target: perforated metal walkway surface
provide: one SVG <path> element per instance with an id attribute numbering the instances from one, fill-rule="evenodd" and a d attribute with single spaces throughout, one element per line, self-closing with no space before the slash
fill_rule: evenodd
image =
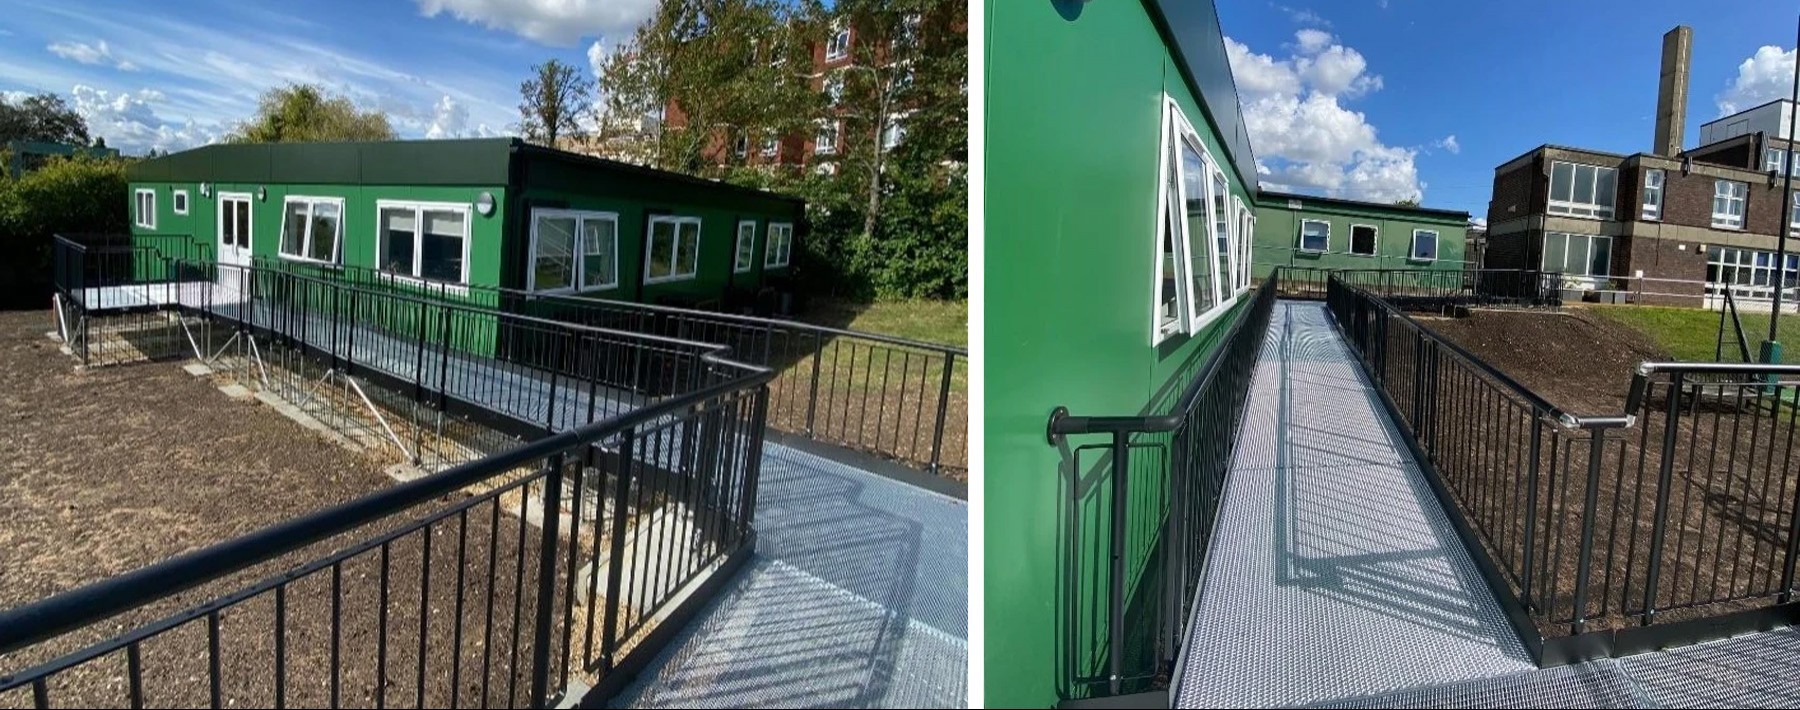
<path id="1" fill-rule="evenodd" d="M 1171 698 L 1180 707 L 1261 707 L 1302 705 L 1517 673 L 1534 667 L 1380 404 L 1320 303 L 1277 303 L 1253 385 L 1203 584 Z"/>
<path id="2" fill-rule="evenodd" d="M 613 704 L 617 707 L 965 707 L 967 703 L 967 506 L 964 502 L 789 448 L 770 445 L 765 456 L 755 521 L 759 537 L 756 557 Z"/>

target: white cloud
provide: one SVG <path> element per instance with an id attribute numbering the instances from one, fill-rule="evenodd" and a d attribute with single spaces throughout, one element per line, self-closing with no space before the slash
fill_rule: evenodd
<path id="1" fill-rule="evenodd" d="M 1343 102 L 1383 88 L 1381 77 L 1369 73 L 1365 57 L 1325 33 L 1304 28 L 1295 34 L 1294 55 L 1280 59 L 1253 51 L 1228 36 L 1226 46 L 1252 142 L 1259 159 L 1258 170 L 1261 184 L 1272 189 L 1313 189 L 1329 195 L 1382 202 L 1421 198 L 1425 184 L 1418 178 L 1414 149 L 1383 144 L 1364 114 L 1344 107 Z"/>
<path id="2" fill-rule="evenodd" d="M 1310 9 L 1302 8 L 1295 8 L 1284 5 L 1277 5 L 1276 8 L 1295 22 L 1304 25 L 1314 25 L 1326 27 L 1330 27 L 1331 23 Z"/>
<path id="3" fill-rule="evenodd" d="M 1460 146 L 1455 135 L 1451 134 L 1440 140 L 1433 142 L 1434 146 L 1445 150 L 1453 154 L 1460 154 Z"/>
<path id="4" fill-rule="evenodd" d="M 1764 45 L 1739 65 L 1737 76 L 1728 85 L 1726 89 L 1714 97 L 1721 117 L 1787 96 L 1791 89 L 1796 57 L 1795 50 L 1784 51 L 1776 46 Z"/>
<path id="5" fill-rule="evenodd" d="M 1488 227 L 1488 219 L 1484 217 L 1478 217 L 1472 216 L 1469 222 L 1472 227 L 1477 227 L 1484 230 Z"/>
<path id="6" fill-rule="evenodd" d="M 93 44 L 77 42 L 59 42 L 48 45 L 47 50 L 57 56 L 87 65 L 110 65 L 124 71 L 137 71 L 138 67 L 133 62 L 116 58 L 105 40 L 101 40 Z"/>
<path id="7" fill-rule="evenodd" d="M 1325 31 L 1314 29 L 1302 29 L 1295 34 L 1300 51 L 1305 54 L 1316 54 L 1330 45 L 1334 39 L 1333 35 Z"/>
<path id="8" fill-rule="evenodd" d="M 109 146 L 128 154 L 141 154 L 152 148 L 162 151 L 174 151 L 217 142 L 229 129 L 219 123 L 203 124 L 190 119 L 177 121 L 160 116 L 153 105 L 167 100 L 165 95 L 153 89 L 143 89 L 136 92 L 110 92 L 84 85 L 76 85 L 70 93 L 73 107 L 86 120 L 91 135 L 104 137 Z"/>
<path id="9" fill-rule="evenodd" d="M 556 45 L 571 45 L 585 36 L 621 37 L 631 32 L 654 13 L 660 0 L 416 0 L 425 17 L 433 17 L 446 12 L 463 21 L 512 32 L 536 41 Z"/>
<path id="10" fill-rule="evenodd" d="M 469 113 L 466 107 L 445 93 L 433 107 L 431 121 L 424 134 L 426 139 L 469 138 L 483 138 L 503 135 L 485 123 L 469 127 Z"/>

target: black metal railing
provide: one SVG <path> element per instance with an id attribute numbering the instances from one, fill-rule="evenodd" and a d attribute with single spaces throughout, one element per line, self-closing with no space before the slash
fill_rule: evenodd
<path id="1" fill-rule="evenodd" d="M 1731 289 L 1723 289 L 1723 304 L 1720 310 L 1720 322 L 1715 347 L 1715 361 L 1726 362 L 1726 345 L 1728 340 L 1736 346 L 1734 354 L 1738 356 L 1736 362 L 1748 363 L 1753 361 L 1749 345 L 1749 340 L 1737 307 L 1737 301 Z"/>
<path id="2" fill-rule="evenodd" d="M 931 471 L 967 472 L 967 350 L 944 345 L 785 320 L 561 294 L 546 294 L 486 286 L 427 284 L 373 269 L 347 266 L 313 270 L 323 275 L 364 286 L 483 304 L 500 311 L 533 315 L 552 320 L 722 344 L 745 362 L 776 369 L 780 374 L 772 384 L 770 424 L 780 431 L 884 456 Z M 501 348 L 501 358 L 525 359 L 531 355 Z"/>
<path id="3" fill-rule="evenodd" d="M 370 410 L 409 414 L 415 461 L 425 439 L 447 436 L 446 415 L 535 443 L 502 446 L 442 472 L 125 575 L 0 614 L 0 704 L 271 705 L 364 702 L 441 706 L 465 703 L 542 706 L 577 675 L 606 693 L 618 689 L 626 665 L 644 663 L 719 582 L 753 547 L 752 519 L 774 371 L 734 361 L 716 344 L 558 322 L 468 304 L 407 296 L 289 272 L 159 257 L 153 277 L 132 277 L 145 298 L 175 312 L 187 346 L 217 362 L 215 347 L 239 346 L 246 375 L 308 397 L 321 390 L 311 377 L 349 376 L 378 387 L 356 390 Z M 111 248 L 59 239 L 56 263 L 59 294 L 73 309 L 100 303 L 90 266 L 73 263 Z M 495 361 L 490 355 L 508 336 L 535 348 L 527 363 Z M 171 612 L 199 584 L 212 601 Z M 385 432 L 404 450 L 404 438 L 391 427 Z"/>
<path id="4" fill-rule="evenodd" d="M 1106 610 L 1104 639 L 1096 639 L 1103 675 L 1072 678 L 1071 697 L 1112 696 L 1145 688 L 1171 669 L 1194 604 L 1245 405 L 1282 276 L 1278 271 L 1260 286 L 1186 382 L 1173 406 L 1160 414 L 1124 416 L 1074 416 L 1060 406 L 1052 415 L 1047 429 L 1053 446 L 1070 436 L 1106 435 L 1107 442 L 1090 447 L 1106 451 L 1111 492 L 1102 517 L 1108 526 L 1103 545 L 1110 552 L 1102 605 Z M 1155 487 L 1146 494 L 1138 492 L 1142 486 Z"/>
<path id="5" fill-rule="evenodd" d="M 737 377 L 128 573 L 0 613 L 0 705 L 267 706 L 326 704 L 543 707 L 557 703 L 572 680 L 617 690 L 620 669 L 655 654 L 654 621 L 704 582 L 725 577 L 708 572 L 740 562 L 753 544 L 752 520 L 770 371 Z M 178 612 L 143 614 L 195 587 L 224 590 Z"/>
<path id="6" fill-rule="evenodd" d="M 1481 561 L 1490 583 L 1540 661 L 1550 665 L 1602 653 L 1623 653 L 1765 626 L 1791 601 L 1800 531 L 1800 461 L 1794 461 L 1795 388 L 1800 386 L 1800 367 L 1735 363 L 1645 363 L 1634 373 L 1616 414 L 1585 416 L 1567 412 L 1453 342 L 1443 339 L 1370 291 L 1333 277 L 1327 306 L 1425 467 L 1429 478 Z"/>
<path id="7" fill-rule="evenodd" d="M 1562 274 L 1532 270 L 1504 269 L 1334 269 L 1298 267 L 1284 267 L 1281 271 L 1281 298 L 1322 300 L 1327 296 L 1329 278 L 1336 277 L 1410 310 L 1441 310 L 1452 307 L 1559 307 L 1562 303 Z"/>

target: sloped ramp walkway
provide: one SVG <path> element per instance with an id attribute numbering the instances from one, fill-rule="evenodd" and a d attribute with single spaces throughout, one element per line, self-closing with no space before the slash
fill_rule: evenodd
<path id="1" fill-rule="evenodd" d="M 1175 705 L 1186 708 L 1294 706 L 1499 676 L 1535 668 L 1378 400 L 1320 303 L 1278 302 L 1251 390 L 1214 542 L 1172 693 Z"/>
<path id="2" fill-rule="evenodd" d="M 967 703 L 967 503 L 794 449 L 771 445 L 765 455 L 756 513 L 757 553 L 736 578 L 613 703 L 614 707 L 834 707 L 873 708 L 964 707 Z"/>

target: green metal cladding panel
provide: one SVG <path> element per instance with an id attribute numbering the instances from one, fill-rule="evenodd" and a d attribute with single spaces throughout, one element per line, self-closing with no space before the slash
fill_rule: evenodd
<path id="1" fill-rule="evenodd" d="M 1263 278 L 1278 266 L 1330 269 L 1421 269 L 1457 270 L 1464 268 L 1467 221 L 1406 214 L 1397 210 L 1367 209 L 1302 201 L 1301 209 L 1290 209 L 1285 198 L 1265 199 L 1255 209 L 1254 277 Z M 1323 253 L 1305 252 L 1297 248 L 1302 220 L 1322 220 L 1329 224 L 1329 246 Z M 1439 254 L 1435 261 L 1410 260 L 1411 239 L 1415 229 L 1436 231 L 1439 235 Z M 1377 248 L 1374 256 L 1351 253 L 1351 230 L 1354 225 L 1369 225 L 1377 228 Z"/>
<path id="2" fill-rule="evenodd" d="M 648 192 L 598 183 L 575 189 L 527 188 L 514 256 L 520 267 L 508 277 L 510 287 L 524 289 L 533 208 L 543 208 L 606 212 L 618 215 L 618 285 L 612 288 L 584 291 L 579 295 L 651 303 L 672 300 L 691 303 L 713 300 L 730 290 L 755 290 L 764 285 L 768 277 L 787 272 L 788 266 L 765 269 L 764 262 L 770 223 L 786 223 L 800 229 L 798 208 L 787 202 L 725 199 L 691 187 L 679 190 Z M 701 219 L 700 257 L 695 278 L 646 284 L 643 279 L 649 220 L 657 214 Z M 734 268 L 738 222 L 750 221 L 756 225 L 751 270 L 739 274 Z"/>
<path id="3" fill-rule="evenodd" d="M 1237 312 L 1223 314 L 1201 333 L 1152 346 L 1151 329 L 1155 258 L 1157 160 L 1164 91 L 1175 97 L 1246 205 L 1253 203 L 1182 77 L 1151 16 L 1139 2 L 994 2 L 988 4 L 985 350 L 988 366 L 985 387 L 985 550 L 986 702 L 990 707 L 1047 706 L 1088 692 L 1068 679 L 1100 675 L 1106 659 L 1102 648 L 1108 540 L 1105 529 L 1111 473 L 1103 464 L 1099 437 L 1072 437 L 1061 447 L 1046 443 L 1044 426 L 1059 404 L 1080 415 L 1137 414 L 1164 410 Z M 1136 585 L 1166 506 L 1152 474 L 1131 477 L 1129 583 Z"/>
<path id="4" fill-rule="evenodd" d="M 251 254 L 303 274 L 324 276 L 336 269 L 319 264 L 286 259 L 279 254 L 283 209 L 287 196 L 340 198 L 344 203 L 340 257 L 345 266 L 376 269 L 377 201 L 444 203 L 467 206 L 470 223 L 467 267 L 471 286 L 500 286 L 500 256 L 506 219 L 504 186 L 469 187 L 327 184 L 210 183 L 211 194 L 202 197 L 198 183 L 170 183 L 132 182 L 132 194 L 143 187 L 156 190 L 159 216 L 155 230 L 134 226 L 132 230 L 139 244 L 157 244 L 160 236 L 188 236 L 210 256 L 217 247 L 220 196 L 229 193 L 251 194 Z M 492 319 L 468 317 L 456 324 L 462 331 L 455 339 L 463 348 L 480 353 L 491 353 L 494 342 Z M 494 193 L 496 206 L 492 215 L 481 216 L 472 205 L 483 190 Z M 187 190 L 191 198 L 188 215 L 174 215 L 171 202 L 174 190 Z M 396 320 L 384 325 L 410 333 L 415 326 L 411 321 Z M 492 306 L 476 298 L 472 305 Z"/>

